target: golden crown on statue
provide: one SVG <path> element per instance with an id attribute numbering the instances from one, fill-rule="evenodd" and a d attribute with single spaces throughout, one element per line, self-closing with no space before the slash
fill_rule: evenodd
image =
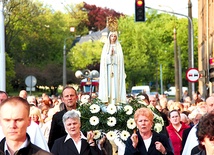
<path id="1" fill-rule="evenodd" d="M 117 18 L 110 16 L 111 17 L 107 17 L 107 25 L 108 29 L 112 32 L 114 32 L 118 30 L 118 25 Z"/>

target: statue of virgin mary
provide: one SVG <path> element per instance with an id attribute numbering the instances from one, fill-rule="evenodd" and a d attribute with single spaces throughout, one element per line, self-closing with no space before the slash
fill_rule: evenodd
<path id="1" fill-rule="evenodd" d="M 111 104 L 122 103 L 126 103 L 126 94 L 125 77 L 124 60 L 122 48 L 120 43 L 118 40 L 118 35 L 117 31 L 112 31 L 109 28 L 110 32 L 108 38 L 105 43 L 102 50 L 100 65 L 100 69 L 99 88 L 99 95 L 98 97 L 102 102 Z"/>

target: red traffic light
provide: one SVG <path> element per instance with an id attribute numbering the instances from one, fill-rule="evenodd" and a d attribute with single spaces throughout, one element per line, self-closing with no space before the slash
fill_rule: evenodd
<path id="1" fill-rule="evenodd" d="M 136 0 L 136 3 L 138 7 L 141 7 L 143 5 L 143 1 L 141 0 Z"/>
<path id="2" fill-rule="evenodd" d="M 214 58 L 210 58 L 209 60 L 209 64 L 212 65 L 214 65 Z"/>
<path id="3" fill-rule="evenodd" d="M 135 3 L 135 21 L 138 22 L 144 22 L 145 20 L 145 1 L 143 0 L 136 0 Z"/>

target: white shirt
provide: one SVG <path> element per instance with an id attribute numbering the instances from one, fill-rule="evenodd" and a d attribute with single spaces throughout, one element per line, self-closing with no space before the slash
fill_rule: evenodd
<path id="1" fill-rule="evenodd" d="M 64 144 L 67 140 L 72 139 L 79 153 L 80 153 L 81 149 L 82 142 L 81 139 L 86 139 L 87 141 L 87 139 L 82 133 L 81 131 L 80 134 L 81 135 L 80 139 L 77 143 L 73 140 L 69 134 L 67 134 L 67 135 L 64 142 Z"/>
<path id="2" fill-rule="evenodd" d="M 151 143 L 152 137 L 151 135 L 151 137 L 145 140 L 143 140 L 147 151 L 148 152 L 149 147 Z"/>
<path id="3" fill-rule="evenodd" d="M 182 155 L 189 155 L 191 154 L 191 150 L 196 146 L 199 144 L 198 141 L 196 134 L 197 128 L 196 129 L 197 123 L 195 126 L 194 125 L 190 131 L 188 136 L 183 150 Z"/>

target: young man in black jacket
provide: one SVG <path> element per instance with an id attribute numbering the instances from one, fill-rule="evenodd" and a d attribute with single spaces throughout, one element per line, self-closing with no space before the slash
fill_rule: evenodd
<path id="1" fill-rule="evenodd" d="M 15 155 L 13 154 L 19 155 L 23 155 L 21 154 L 28 155 L 52 155 L 52 154 L 46 151 L 31 143 L 29 135 L 27 133 L 27 127 L 31 125 L 31 120 L 29 116 L 30 110 L 30 106 L 26 100 L 20 97 L 13 97 L 5 100 L 0 104 L 0 120 L 2 129 L 5 136 L 5 137 L 0 143 L 0 150 L 6 154 Z"/>

